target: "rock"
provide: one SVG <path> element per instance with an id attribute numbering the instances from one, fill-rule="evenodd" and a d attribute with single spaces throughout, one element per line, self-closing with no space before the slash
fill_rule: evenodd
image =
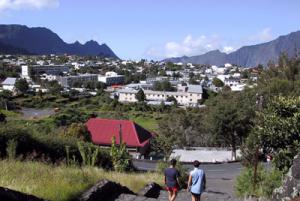
<path id="1" fill-rule="evenodd" d="M 30 195 L 16 191 L 1 187 L 0 188 L 0 200 L 7 201 L 45 201 L 45 200 L 38 198 L 32 195 Z"/>
<path id="2" fill-rule="evenodd" d="M 160 194 L 161 189 L 162 190 L 161 186 L 156 183 L 149 183 L 151 184 L 147 184 L 138 194 L 139 195 L 150 198 L 158 198 Z"/>
<path id="3" fill-rule="evenodd" d="M 291 201 L 295 198 L 300 196 L 300 154 L 298 154 L 294 159 L 293 164 L 288 173 L 284 181 L 283 182 L 283 186 L 280 187 L 274 190 L 272 197 L 272 200 L 277 201 Z"/>
<path id="4" fill-rule="evenodd" d="M 106 180 L 101 180 L 92 187 L 83 193 L 79 198 L 73 200 L 78 201 L 113 201 L 118 198 L 121 194 L 127 194 L 134 195 L 134 193 L 126 187 L 121 185 L 117 183 Z"/>

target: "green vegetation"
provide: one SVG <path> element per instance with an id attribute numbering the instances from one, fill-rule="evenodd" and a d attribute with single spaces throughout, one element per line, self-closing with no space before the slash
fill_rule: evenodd
<path id="1" fill-rule="evenodd" d="M 253 176 L 254 172 L 252 168 L 245 168 L 237 178 L 235 185 L 235 189 L 237 197 L 249 197 L 247 196 L 261 197 L 270 198 L 274 189 L 279 187 L 281 185 L 283 173 L 277 169 L 273 169 L 269 171 L 265 169 L 266 168 L 261 165 L 260 164 L 258 168 L 257 183 L 255 188 L 253 188 Z"/>
<path id="2" fill-rule="evenodd" d="M 154 182 L 162 184 L 163 176 L 157 173 L 121 173 L 106 171 L 105 170 L 93 167 L 87 167 L 79 168 L 77 167 L 55 166 L 37 162 L 30 162 L 10 161 L 4 160 L 0 162 L 0 186 L 31 194 L 48 200 L 59 201 L 66 201 L 74 198 L 101 179 L 106 179 L 120 183 L 126 186 L 135 192 L 137 192 L 143 188 L 147 183 Z"/>
<path id="3" fill-rule="evenodd" d="M 126 149 L 126 145 L 122 140 L 122 134 L 120 130 L 119 137 L 119 141 L 120 139 L 119 145 L 117 145 L 115 136 L 113 136 L 112 141 L 112 143 L 110 151 L 110 155 L 112 159 L 113 169 L 118 172 L 123 172 L 131 170 L 131 157 Z"/>
<path id="4" fill-rule="evenodd" d="M 139 89 L 139 90 L 136 95 L 136 100 L 137 98 L 138 102 L 142 102 L 145 101 L 146 98 L 144 93 L 142 89 Z"/>
<path id="5" fill-rule="evenodd" d="M 69 137 L 69 138 L 59 135 L 51 133 L 47 134 L 43 133 L 40 129 L 48 130 L 44 126 L 45 124 L 37 125 L 39 124 L 27 124 L 28 127 L 16 126 L 12 127 L 10 123 L 7 123 L 5 128 L 1 127 L 0 132 L 0 152 L 3 156 L 10 155 L 14 150 L 7 145 L 11 144 L 8 142 L 13 142 L 17 143 L 17 147 L 16 151 L 15 156 L 21 159 L 37 160 L 42 161 L 49 163 L 65 163 L 66 155 L 66 147 L 69 147 L 69 156 L 74 159 L 80 164 L 84 162 L 81 155 L 77 145 L 78 139 Z M 100 167 L 107 168 L 111 168 L 111 162 L 110 157 L 108 151 L 104 149 L 100 149 L 95 164 Z M 88 149 L 93 149 L 98 147 L 88 142 L 82 142 L 84 146 Z M 52 128 L 48 128 L 50 132 Z M 5 150 L 12 150 L 8 152 Z"/>
<path id="6" fill-rule="evenodd" d="M 223 87 L 224 85 L 224 83 L 219 79 L 218 78 L 214 78 L 212 82 L 215 87 Z"/>
<path id="7" fill-rule="evenodd" d="M 240 176 L 240 180 L 236 186 L 238 195 L 248 195 L 252 194 L 259 196 L 269 197 L 274 188 L 278 186 L 280 182 L 279 176 L 281 172 L 286 173 L 291 166 L 293 158 L 300 150 L 300 126 L 299 122 L 300 100 L 299 98 L 300 94 L 299 88 L 300 84 L 300 57 L 288 58 L 284 53 L 279 60 L 279 66 L 275 67 L 271 62 L 269 65 L 269 69 L 262 72 L 256 91 L 257 103 L 257 110 L 254 121 L 254 125 L 251 130 L 242 147 L 243 161 L 247 168 L 248 173 L 244 173 Z M 273 155 L 274 159 L 272 163 L 274 174 L 269 175 L 265 178 L 260 178 L 265 170 L 261 170 L 258 163 L 261 158 L 265 158 L 266 155 Z M 244 184 L 249 186 L 240 190 L 238 186 Z M 247 174 L 249 178 L 243 179 Z M 268 188 L 262 191 L 262 187 Z"/>
<path id="8" fill-rule="evenodd" d="M 29 85 L 26 80 L 27 79 L 18 79 L 15 84 L 15 86 L 18 92 L 22 93 L 26 93 L 29 89 Z"/>

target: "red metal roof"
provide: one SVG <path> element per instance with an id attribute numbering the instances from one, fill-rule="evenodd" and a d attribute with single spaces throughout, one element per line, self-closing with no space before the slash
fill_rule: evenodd
<path id="1" fill-rule="evenodd" d="M 124 141 L 128 147 L 144 147 L 148 143 L 150 138 L 152 138 L 153 134 L 147 130 L 140 126 L 134 122 L 129 120 L 118 120 L 110 119 L 90 118 L 86 124 L 87 128 L 91 134 L 93 143 L 101 145 L 111 145 L 112 137 L 115 136 L 116 138 L 116 142 L 118 145 L 120 141 L 119 136 L 120 124 L 121 126 L 123 143 Z"/>

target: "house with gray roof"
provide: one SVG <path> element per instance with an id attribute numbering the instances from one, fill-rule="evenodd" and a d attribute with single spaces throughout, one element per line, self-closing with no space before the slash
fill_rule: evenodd
<path id="1" fill-rule="evenodd" d="M 2 82 L 2 86 L 3 90 L 5 90 L 14 91 L 15 89 L 15 85 L 17 78 L 7 77 L 9 78 L 7 78 Z"/>

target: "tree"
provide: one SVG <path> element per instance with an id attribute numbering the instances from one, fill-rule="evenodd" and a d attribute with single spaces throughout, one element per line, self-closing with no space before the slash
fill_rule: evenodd
<path id="1" fill-rule="evenodd" d="M 274 157 L 274 162 L 275 166 L 281 170 L 287 171 L 290 166 L 292 165 L 292 161 L 295 155 L 299 152 L 300 148 L 300 120 L 299 122 L 300 114 L 300 98 L 284 97 L 280 96 L 273 99 L 267 106 L 267 108 L 260 112 L 258 116 L 258 123 L 254 129 L 255 133 L 258 138 L 258 142 L 260 147 L 264 150 L 264 153 L 271 153 Z"/>
<path id="2" fill-rule="evenodd" d="M 215 104 L 214 108 L 211 112 L 211 130 L 215 137 L 215 142 L 219 145 L 228 146 L 232 148 L 232 158 L 235 159 L 237 146 L 241 144 L 248 135 L 250 131 L 252 123 L 254 116 L 254 111 L 253 104 L 254 100 L 248 97 L 248 95 L 253 96 L 251 93 L 249 94 L 246 93 L 242 95 L 247 97 L 242 97 L 241 94 L 237 94 L 230 92 L 225 92 L 216 97 L 213 104 Z"/>
<path id="3" fill-rule="evenodd" d="M 52 81 L 48 82 L 48 88 L 50 93 L 53 94 L 60 94 L 60 93 L 63 89 L 61 85 L 58 85 L 60 84 L 56 81 Z"/>
<path id="4" fill-rule="evenodd" d="M 12 96 L 12 92 L 7 90 L 2 90 L 4 91 L 0 92 L 0 107 L 2 107 L 6 110 L 10 109 L 9 108 L 9 101 L 11 100 Z"/>
<path id="5" fill-rule="evenodd" d="M 210 146 L 210 137 L 207 133 L 205 129 L 206 127 L 203 114 L 202 112 L 194 114 L 192 113 L 188 113 L 180 109 L 174 109 L 170 114 L 163 117 L 159 122 L 158 126 L 159 134 L 152 140 L 151 145 L 152 149 L 157 153 L 162 154 L 166 158 L 168 158 L 175 147 L 192 146 Z"/>
<path id="6" fill-rule="evenodd" d="M 86 124 L 80 123 L 72 123 L 67 129 L 65 133 L 65 136 L 68 136 L 77 138 L 84 141 L 89 141 L 91 140 L 89 131 L 88 131 L 86 126 L 84 125 Z"/>
<path id="7" fill-rule="evenodd" d="M 92 81 L 89 81 L 85 83 L 84 86 L 87 90 L 88 89 L 92 90 L 96 88 L 96 83 Z"/>
<path id="8" fill-rule="evenodd" d="M 139 89 L 139 90 L 135 96 L 138 101 L 138 102 L 142 102 L 145 101 L 146 98 L 143 90 L 141 89 Z"/>
<path id="9" fill-rule="evenodd" d="M 153 84 L 153 90 L 158 91 L 162 91 L 161 83 L 157 81 L 156 80 Z"/>
<path id="10" fill-rule="evenodd" d="M 121 134 L 120 135 L 120 141 L 119 146 L 117 145 L 115 136 L 113 136 L 112 141 L 111 149 L 110 151 L 110 155 L 112 159 L 113 166 L 115 171 L 121 172 L 128 171 L 131 167 L 131 163 L 130 156 L 127 150 L 126 149 L 126 144 L 122 141 Z"/>
<path id="11" fill-rule="evenodd" d="M 15 84 L 16 89 L 20 92 L 22 93 L 26 93 L 28 91 L 29 87 L 28 82 L 27 83 L 26 79 L 18 79 Z"/>
<path id="12" fill-rule="evenodd" d="M 177 105 L 178 103 L 175 97 L 174 96 L 171 96 L 167 97 L 166 101 L 169 102 L 173 102 L 174 105 Z"/>
<path id="13" fill-rule="evenodd" d="M 214 78 L 212 82 L 212 84 L 216 87 L 223 87 L 224 85 L 224 83 L 219 79 L 218 78 Z"/>
<path id="14" fill-rule="evenodd" d="M 106 86 L 105 83 L 101 82 L 97 82 L 96 86 L 97 90 L 104 90 Z"/>

